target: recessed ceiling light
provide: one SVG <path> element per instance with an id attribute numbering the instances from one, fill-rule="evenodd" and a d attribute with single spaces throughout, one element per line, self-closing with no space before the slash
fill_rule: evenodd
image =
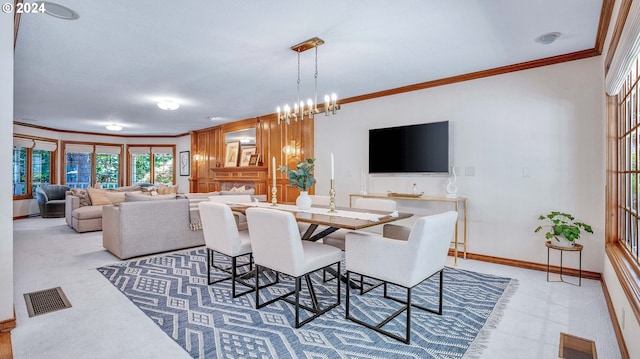
<path id="1" fill-rule="evenodd" d="M 123 127 L 117 124 L 110 124 L 105 126 L 107 130 L 114 131 L 120 131 L 124 128 Z"/>
<path id="2" fill-rule="evenodd" d="M 549 33 L 543 34 L 535 38 L 535 42 L 541 43 L 542 44 L 547 45 L 552 43 L 561 36 L 561 33 L 557 32 L 551 32 Z"/>
<path id="3" fill-rule="evenodd" d="M 179 109 L 180 105 L 177 101 L 170 99 L 163 99 L 157 103 L 157 105 L 160 109 L 169 111 Z"/>
<path id="4" fill-rule="evenodd" d="M 46 1 L 37 2 L 44 5 L 44 12 L 49 15 L 58 18 L 68 20 L 75 20 L 79 18 L 79 15 L 74 11 L 66 7 L 52 2 Z"/>

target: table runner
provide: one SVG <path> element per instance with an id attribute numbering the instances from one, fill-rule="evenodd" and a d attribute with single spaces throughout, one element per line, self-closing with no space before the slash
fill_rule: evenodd
<path id="1" fill-rule="evenodd" d="M 395 217 L 399 216 L 397 211 L 386 214 L 376 214 L 372 213 L 341 210 L 337 209 L 335 213 L 329 213 L 327 208 L 312 207 L 307 210 L 302 210 L 294 205 L 287 205 L 279 204 L 275 207 L 268 203 L 258 202 L 252 202 L 250 203 L 234 203 L 239 205 L 256 207 L 277 209 L 294 212 L 317 214 L 322 214 L 340 217 L 365 220 L 372 222 L 378 222 L 382 218 L 389 216 Z M 228 204 L 234 204 L 233 202 Z"/>

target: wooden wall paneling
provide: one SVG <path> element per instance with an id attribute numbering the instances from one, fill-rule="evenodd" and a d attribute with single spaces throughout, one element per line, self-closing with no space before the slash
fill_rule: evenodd
<path id="1" fill-rule="evenodd" d="M 272 157 L 276 157 L 276 166 L 285 165 L 293 169 L 301 159 L 313 158 L 313 121 L 309 120 L 299 121 L 294 121 L 289 125 L 282 124 L 278 126 L 276 115 L 272 114 L 262 117 L 243 120 L 192 132 L 192 150 L 205 158 L 198 164 L 196 178 L 192 180 L 195 191 L 200 192 L 217 191 L 221 189 L 221 183 L 226 181 L 253 182 L 256 194 L 268 194 L 268 200 L 271 201 L 271 186 L 273 179 Z M 225 133 L 245 129 L 251 127 L 256 127 L 256 152 L 262 155 L 262 165 L 252 169 L 248 168 L 234 168 L 215 167 L 224 157 Z M 294 202 L 299 194 L 298 190 L 289 186 L 285 175 L 277 171 L 276 176 L 279 203 Z M 286 155 L 282 150 L 287 145 L 291 146 L 293 152 Z"/>
<path id="2" fill-rule="evenodd" d="M 204 158 L 198 161 L 196 169 L 196 176 L 199 182 L 205 180 L 208 174 L 208 170 L 206 165 L 206 161 L 204 160 L 207 156 L 209 133 L 207 132 L 198 132 L 197 137 L 197 149 L 196 153 Z"/>

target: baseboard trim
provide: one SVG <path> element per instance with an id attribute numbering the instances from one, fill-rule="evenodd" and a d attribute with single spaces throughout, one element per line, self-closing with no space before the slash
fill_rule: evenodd
<path id="1" fill-rule="evenodd" d="M 9 332 L 16 327 L 16 319 L 15 310 L 14 308 L 13 318 L 2 321 L 0 321 L 0 332 Z"/>
<path id="2" fill-rule="evenodd" d="M 603 289 L 603 293 L 606 301 L 612 324 L 622 359 L 630 359 L 629 355 L 624 338 L 619 322 L 617 318 L 613 304 L 604 278 L 602 278 L 601 283 Z"/>
<path id="3" fill-rule="evenodd" d="M 527 269 L 542 271 L 546 272 L 547 268 L 546 264 L 523 261 L 498 257 L 476 254 L 467 252 L 466 258 L 476 260 L 497 264 L 505 265 Z M 582 278 L 598 280 L 602 278 L 601 273 L 582 270 Z M 578 277 L 580 273 L 578 269 L 563 267 L 563 275 Z M 550 273 L 560 273 L 560 267 L 551 265 L 549 268 Z M 459 251 L 458 252 L 458 258 L 464 258 L 464 253 Z M 454 251 L 450 249 L 449 253 L 450 257 L 454 255 Z"/>

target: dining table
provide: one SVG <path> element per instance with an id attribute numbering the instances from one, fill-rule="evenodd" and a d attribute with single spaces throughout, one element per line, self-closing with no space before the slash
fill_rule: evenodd
<path id="1" fill-rule="evenodd" d="M 284 204 L 273 205 L 265 202 L 252 202 L 250 203 L 228 203 L 232 210 L 244 214 L 247 209 L 253 207 L 267 208 L 277 210 L 287 211 L 295 215 L 296 222 L 310 224 L 301 238 L 304 240 L 317 241 L 340 229 L 353 230 L 360 230 L 366 228 L 384 224 L 411 217 L 413 213 L 399 212 L 395 211 L 393 212 L 343 207 L 338 207 L 331 213 L 328 206 L 318 205 L 313 205 L 308 209 L 299 209 L 296 205 Z"/>

